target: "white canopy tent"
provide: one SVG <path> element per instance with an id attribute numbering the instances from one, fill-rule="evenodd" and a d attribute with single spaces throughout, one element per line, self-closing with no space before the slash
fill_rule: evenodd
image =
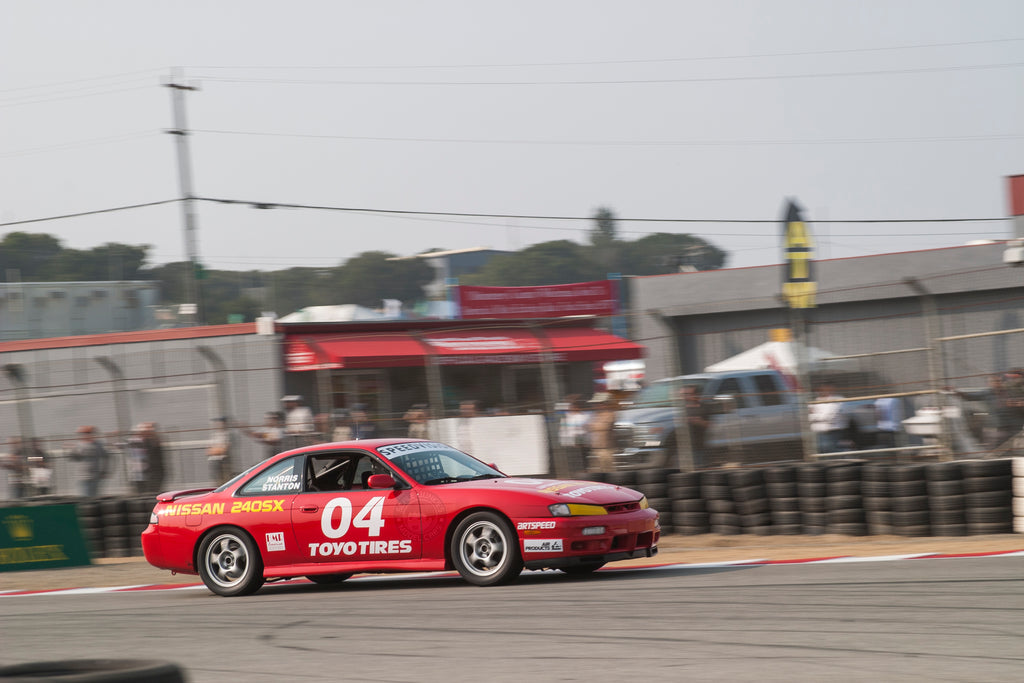
<path id="1" fill-rule="evenodd" d="M 790 341 L 768 341 L 734 356 L 705 367 L 705 372 L 723 372 L 749 370 L 774 369 L 789 375 L 796 375 L 798 343 Z M 844 360 L 824 360 L 836 354 L 814 347 L 806 347 L 804 359 L 808 364 L 807 372 L 819 372 L 827 370 L 842 371 L 847 364 Z"/>

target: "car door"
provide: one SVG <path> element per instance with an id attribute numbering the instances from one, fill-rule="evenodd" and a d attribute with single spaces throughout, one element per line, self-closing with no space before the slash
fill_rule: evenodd
<path id="1" fill-rule="evenodd" d="M 226 519 L 248 531 L 261 549 L 261 553 L 267 566 L 292 564 L 301 560 L 300 548 L 296 544 L 291 529 L 291 511 L 293 500 L 301 490 L 304 459 L 301 455 L 279 461 L 263 471 L 239 488 L 225 512 L 229 515 Z"/>
<path id="2" fill-rule="evenodd" d="M 344 450 L 307 455 L 303 491 L 293 499 L 291 518 L 297 545 L 304 562 L 351 562 L 355 563 L 401 561 L 421 558 L 422 549 L 418 501 L 412 488 L 392 489 L 369 489 L 366 482 L 373 473 L 388 473 L 398 479 L 397 475 L 378 458 L 365 451 Z"/>

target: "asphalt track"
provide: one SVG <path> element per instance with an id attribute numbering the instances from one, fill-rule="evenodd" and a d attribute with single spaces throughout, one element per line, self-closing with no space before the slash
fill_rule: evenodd
<path id="1" fill-rule="evenodd" d="M 510 587 L 475 588 L 451 576 L 358 579 L 329 589 L 304 582 L 267 586 L 250 598 L 223 599 L 196 587 L 168 590 L 11 596 L 0 599 L 0 663 L 91 657 L 163 658 L 182 664 L 193 682 L 365 681 L 376 682 L 706 680 L 811 681 L 1020 681 L 1024 667 L 1024 556 L 1003 557 L 733 566 L 719 564 L 609 570 L 584 579 L 552 573 L 528 573 Z"/>

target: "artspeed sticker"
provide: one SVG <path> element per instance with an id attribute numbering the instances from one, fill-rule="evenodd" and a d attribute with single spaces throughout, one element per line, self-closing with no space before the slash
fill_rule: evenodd
<path id="1" fill-rule="evenodd" d="M 526 539 L 524 542 L 524 552 L 563 552 L 563 539 Z"/>
<path id="2" fill-rule="evenodd" d="M 553 521 L 539 521 L 521 522 L 517 523 L 517 530 L 529 530 L 552 529 L 556 528 L 556 522 L 552 520 Z"/>

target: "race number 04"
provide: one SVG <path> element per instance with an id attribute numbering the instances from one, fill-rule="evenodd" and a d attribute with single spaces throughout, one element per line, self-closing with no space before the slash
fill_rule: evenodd
<path id="1" fill-rule="evenodd" d="M 338 539 L 344 537 L 351 527 L 367 529 L 369 537 L 378 537 L 385 523 L 383 517 L 383 508 L 384 496 L 379 496 L 371 498 L 358 512 L 353 519 L 353 510 L 351 500 L 341 497 L 333 499 L 325 505 L 321 518 L 321 526 L 324 536 L 331 539 Z M 340 518 L 335 525 L 333 518 L 335 509 L 340 510 Z"/>

